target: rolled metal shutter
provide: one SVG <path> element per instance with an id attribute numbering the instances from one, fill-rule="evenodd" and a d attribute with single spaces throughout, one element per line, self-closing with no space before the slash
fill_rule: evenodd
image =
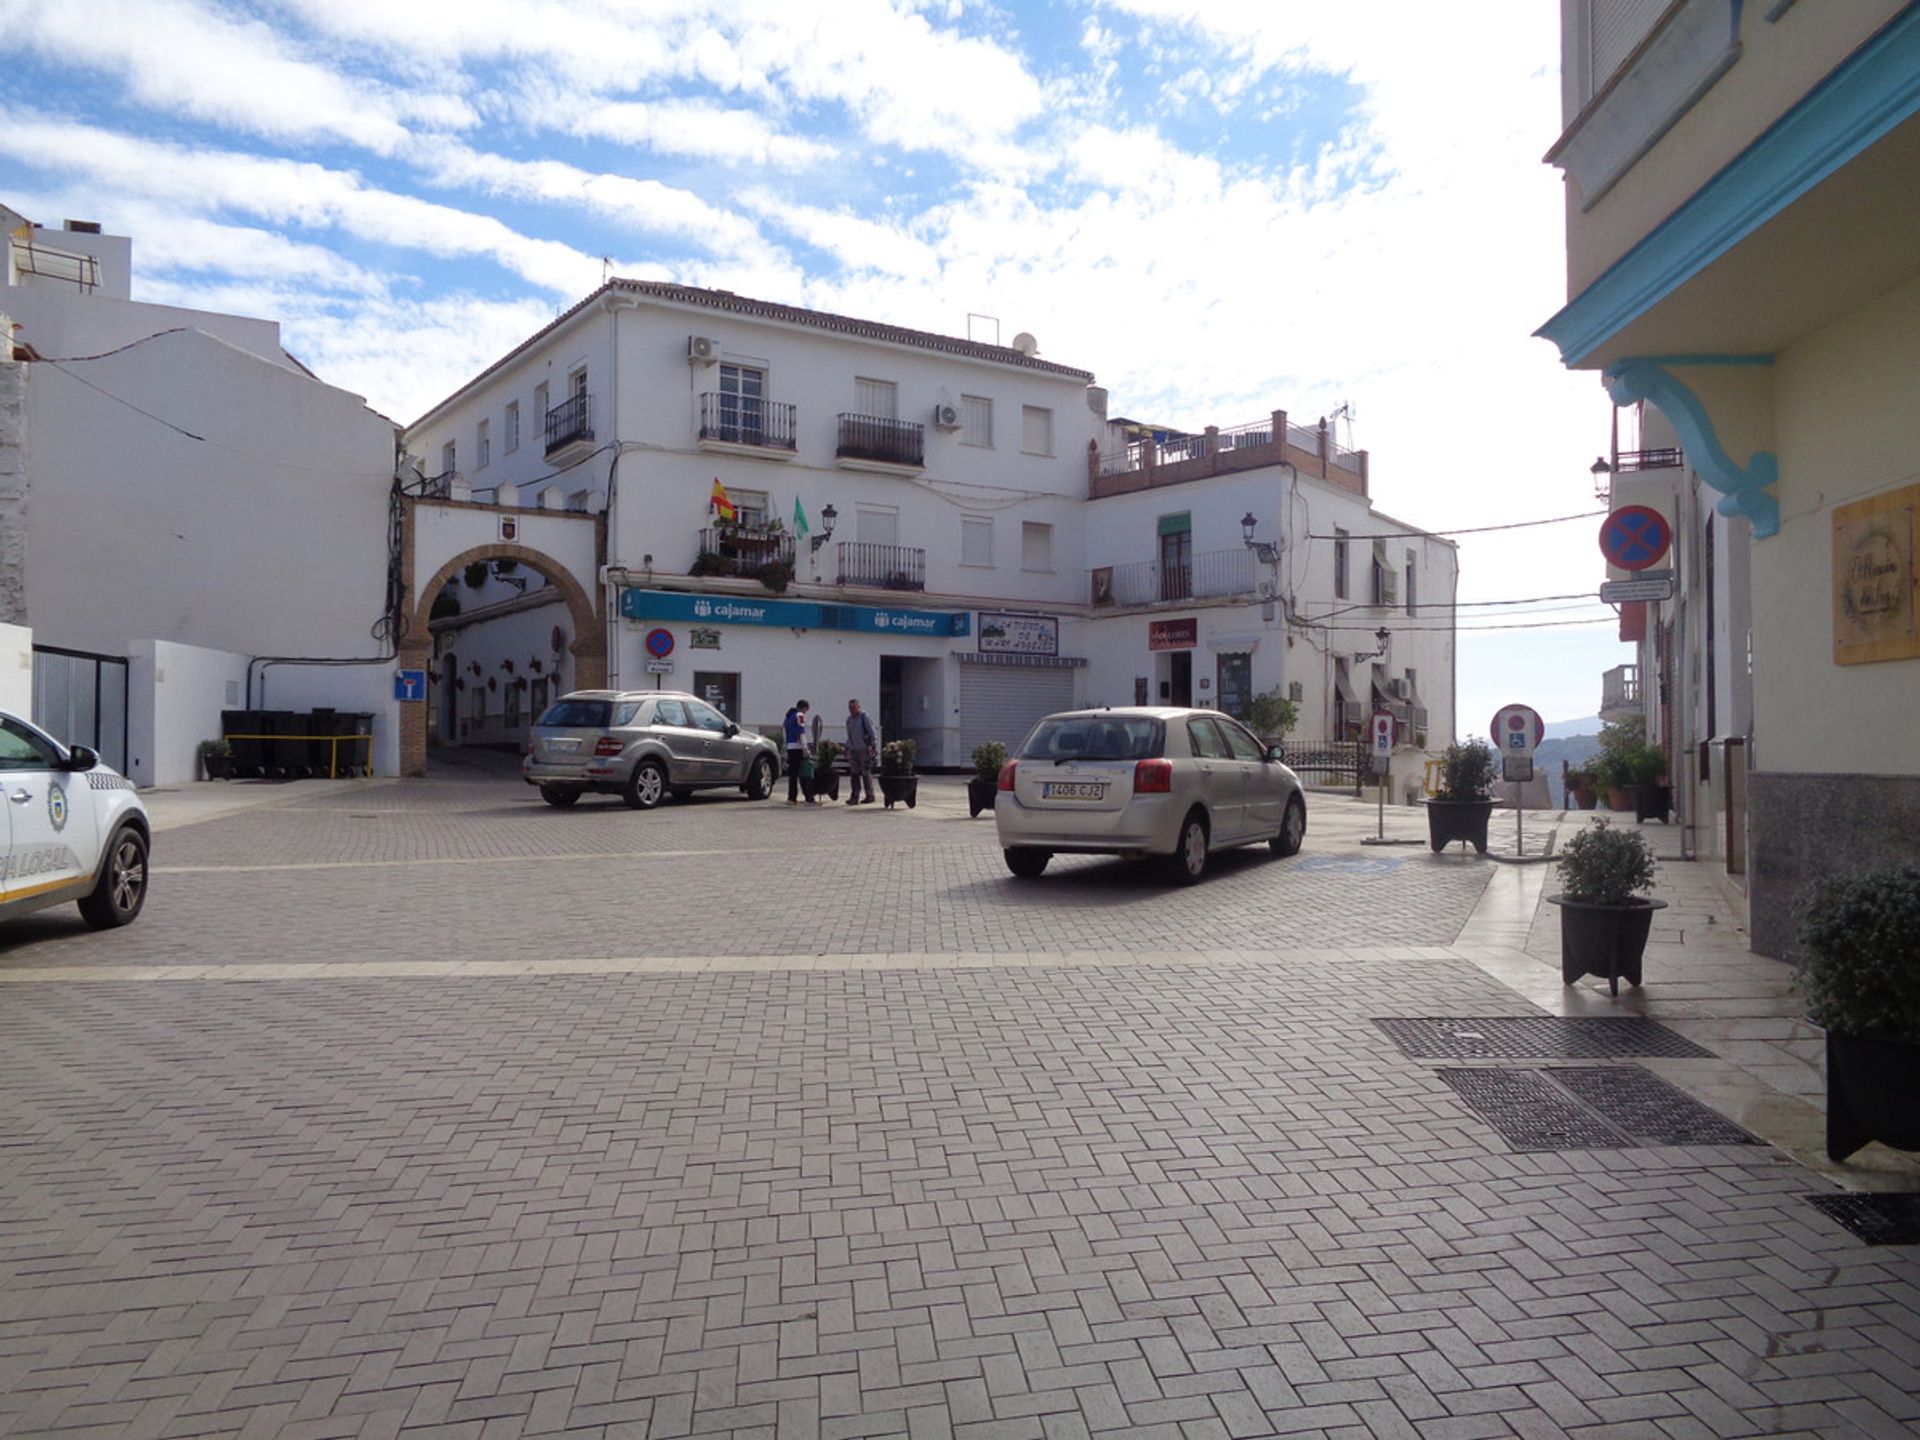
<path id="1" fill-rule="evenodd" d="M 1072 666 L 1010 666 L 964 663 L 960 667 L 960 728 L 962 760 L 969 758 L 975 745 L 998 740 L 1013 753 L 1038 721 L 1050 714 L 1074 708 Z"/>

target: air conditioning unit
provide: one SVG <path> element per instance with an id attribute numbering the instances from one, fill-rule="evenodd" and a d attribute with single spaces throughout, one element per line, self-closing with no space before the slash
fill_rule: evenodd
<path id="1" fill-rule="evenodd" d="M 935 407 L 933 422 L 935 428 L 943 430 L 953 430 L 959 428 L 961 422 L 957 408 L 951 405 L 942 404 Z"/>
<path id="2" fill-rule="evenodd" d="M 711 365 L 718 362 L 721 351 L 720 342 L 714 337 L 693 335 L 688 340 L 688 359 L 691 364 L 700 365 Z"/>
<path id="3" fill-rule="evenodd" d="M 1404 700 L 1411 698 L 1411 688 L 1409 682 L 1403 677 L 1388 679 L 1387 686 L 1389 694 L 1396 699 Z"/>

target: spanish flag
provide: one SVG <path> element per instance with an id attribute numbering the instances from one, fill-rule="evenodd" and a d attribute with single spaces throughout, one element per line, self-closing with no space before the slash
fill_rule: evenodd
<path id="1" fill-rule="evenodd" d="M 717 476 L 714 481 L 710 501 L 710 511 L 723 521 L 733 521 L 737 518 L 735 506 L 729 498 L 720 480 Z"/>

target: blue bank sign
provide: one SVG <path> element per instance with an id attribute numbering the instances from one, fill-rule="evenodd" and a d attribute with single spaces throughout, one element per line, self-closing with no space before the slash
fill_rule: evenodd
<path id="1" fill-rule="evenodd" d="M 650 621 L 673 620 L 704 623 L 850 631 L 935 638 L 964 637 L 971 635 L 971 611 L 951 612 L 907 608 L 825 604 L 803 601 L 695 594 L 627 588 L 620 592 L 620 614 L 628 619 Z"/>

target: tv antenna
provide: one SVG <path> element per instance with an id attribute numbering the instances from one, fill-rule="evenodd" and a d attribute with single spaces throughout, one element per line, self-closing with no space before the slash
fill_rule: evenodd
<path id="1" fill-rule="evenodd" d="M 1346 424 L 1346 433 L 1345 448 L 1352 450 L 1352 432 L 1353 422 L 1356 417 L 1356 411 L 1351 401 L 1343 401 L 1328 418 L 1337 424 L 1344 420 Z"/>

